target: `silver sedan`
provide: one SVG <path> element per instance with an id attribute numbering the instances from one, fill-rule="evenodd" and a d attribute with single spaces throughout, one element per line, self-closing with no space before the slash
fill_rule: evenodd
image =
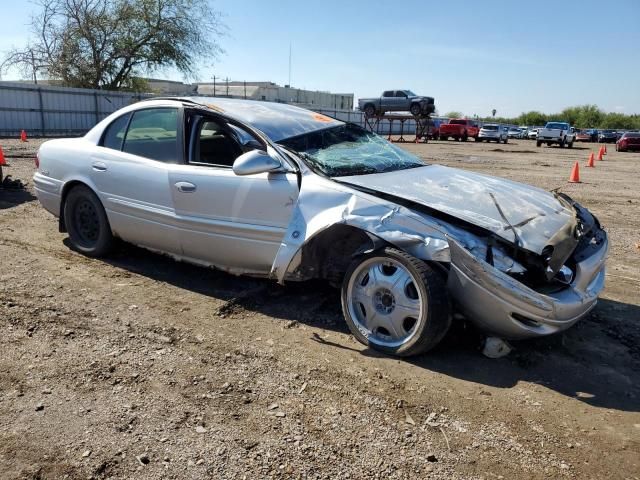
<path id="1" fill-rule="evenodd" d="M 413 355 L 430 349 L 443 338 L 456 311 L 492 335 L 517 339 L 551 334 L 570 327 L 594 307 L 604 284 L 604 264 L 608 246 L 607 236 L 594 216 L 567 196 L 501 179 L 427 163 L 363 128 L 290 105 L 213 98 L 173 98 L 139 102 L 109 116 L 81 138 L 50 140 L 41 146 L 34 181 L 40 203 L 59 219 L 59 229 L 68 233 L 72 248 L 94 258 L 109 254 L 116 237 L 181 260 L 238 274 L 267 277 L 282 283 L 319 278 L 342 285 L 342 307 L 347 324 L 358 340 L 388 354 Z"/>

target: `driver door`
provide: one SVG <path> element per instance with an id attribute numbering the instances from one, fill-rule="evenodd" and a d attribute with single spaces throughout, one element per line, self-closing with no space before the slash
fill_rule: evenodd
<path id="1" fill-rule="evenodd" d="M 297 177 L 292 173 L 265 173 L 243 176 L 236 175 L 231 168 L 236 158 L 247 151 L 257 148 L 264 149 L 261 141 L 238 125 L 230 123 L 222 117 L 191 113 L 186 116 L 185 139 L 189 142 L 186 164 L 172 166 L 169 176 L 182 250 L 185 257 L 197 262 L 214 265 L 220 268 L 261 275 L 269 273 L 289 223 L 298 194 Z"/>

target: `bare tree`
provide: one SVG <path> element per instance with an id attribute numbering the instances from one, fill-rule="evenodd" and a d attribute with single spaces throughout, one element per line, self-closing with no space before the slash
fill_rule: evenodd
<path id="1" fill-rule="evenodd" d="M 193 77 L 200 59 L 215 60 L 222 52 L 218 39 L 225 31 L 220 13 L 213 9 L 209 0 L 39 0 L 40 12 L 31 19 L 33 40 L 23 48 L 10 51 L 0 67 L 4 70 L 15 66 L 26 76 L 31 76 L 36 82 L 38 76 L 61 80 L 66 86 L 111 89 L 135 89 L 140 75 L 169 67 L 175 68 L 188 77 Z"/>

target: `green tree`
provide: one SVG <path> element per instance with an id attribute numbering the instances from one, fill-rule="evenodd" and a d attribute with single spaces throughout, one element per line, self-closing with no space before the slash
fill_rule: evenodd
<path id="1" fill-rule="evenodd" d="M 609 113 L 604 116 L 604 118 L 600 124 L 601 128 L 610 129 L 632 129 L 636 128 L 636 123 L 632 117 L 630 116 L 619 113 Z"/>
<path id="2" fill-rule="evenodd" d="M 463 118 L 463 114 L 461 112 L 455 111 L 452 111 L 445 113 L 444 117 L 451 118 Z"/>
<path id="3" fill-rule="evenodd" d="M 186 76 L 193 76 L 200 59 L 215 59 L 222 51 L 217 39 L 223 34 L 224 28 L 218 12 L 214 10 L 208 0 L 39 0 L 40 12 L 31 19 L 33 38 L 25 48 L 10 51 L 2 65 L 3 69 L 15 66 L 36 80 L 40 76 L 61 80 L 64 85 L 85 88 L 130 89 L 140 88 L 140 83 L 136 78 L 163 68 L 175 68 Z"/>
<path id="4" fill-rule="evenodd" d="M 531 111 L 530 112 L 522 113 L 516 120 L 520 125 L 535 126 L 545 125 L 548 120 L 548 116 L 542 113 L 535 111 Z"/>

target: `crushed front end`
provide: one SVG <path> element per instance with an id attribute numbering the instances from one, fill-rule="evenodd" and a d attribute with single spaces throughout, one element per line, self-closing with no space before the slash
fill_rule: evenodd
<path id="1" fill-rule="evenodd" d="M 454 239 L 449 240 L 451 259 L 448 287 L 452 298 L 461 312 L 482 329 L 504 338 L 519 339 L 548 335 L 567 329 L 583 317 L 596 305 L 598 296 L 605 284 L 605 262 L 609 247 L 607 235 L 595 217 L 585 209 L 565 196 L 558 197 L 576 211 L 576 220 L 569 230 L 569 234 L 559 235 L 554 248 L 550 247 L 543 255 L 535 255 L 515 249 L 511 254 L 516 260 L 513 264 L 518 268 L 504 268 L 495 261 L 505 250 L 497 245 L 496 256 L 491 252 L 491 243 L 481 255 L 470 250 Z"/>

